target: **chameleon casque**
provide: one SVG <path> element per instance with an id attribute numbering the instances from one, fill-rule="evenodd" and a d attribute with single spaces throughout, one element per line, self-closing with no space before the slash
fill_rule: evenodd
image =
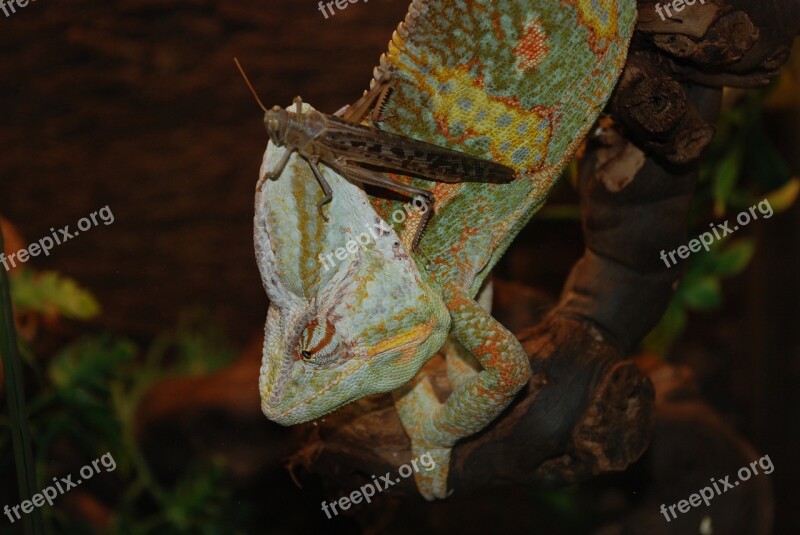
<path id="1" fill-rule="evenodd" d="M 279 177 L 265 181 L 255 200 L 255 255 L 270 300 L 259 384 L 264 415 L 282 425 L 292 425 L 314 419 L 370 394 L 393 391 L 396 406 L 415 455 L 430 453 L 437 464 L 434 470 L 414 474 L 419 490 L 426 499 L 445 498 L 450 450 L 457 440 L 480 431 L 503 411 L 530 377 L 529 359 L 519 342 L 475 300 L 486 278 L 512 240 L 545 201 L 547 193 L 599 115 L 623 67 L 636 16 L 634 0 L 414 0 L 374 73 L 376 82 L 390 77 L 393 89 L 385 103 L 379 128 L 504 164 L 518 171 L 520 177 L 508 184 L 434 183 L 399 176 L 392 178 L 434 193 L 434 214 L 413 251 L 411 242 L 421 218 L 408 210 L 403 222 L 382 223 L 404 206 L 401 201 L 369 196 L 326 166 L 320 168 L 332 191 L 326 222 L 316 211 L 324 195 L 307 164 L 293 154 Z M 444 346 L 453 393 L 440 403 L 425 376 L 412 381 L 420 368 Z M 352 249 L 334 270 L 321 270 L 320 255 L 335 251 L 367 228 L 380 229 L 374 244 Z M 283 158 L 283 150 L 269 143 L 259 176 L 268 175 Z"/>

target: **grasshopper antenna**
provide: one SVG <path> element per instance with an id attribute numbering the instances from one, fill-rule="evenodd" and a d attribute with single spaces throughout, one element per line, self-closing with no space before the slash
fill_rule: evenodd
<path id="1" fill-rule="evenodd" d="M 265 113 L 268 111 L 260 99 L 254 88 L 241 65 L 236 57 L 234 57 L 234 61 L 238 69 L 243 77 L 245 82 L 249 88 L 258 104 Z"/>

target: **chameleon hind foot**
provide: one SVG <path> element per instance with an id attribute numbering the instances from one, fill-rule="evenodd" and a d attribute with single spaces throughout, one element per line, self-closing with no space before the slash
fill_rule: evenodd
<path id="1" fill-rule="evenodd" d="M 421 469 L 414 472 L 415 481 L 420 493 L 426 500 L 431 501 L 448 497 L 452 493 L 447 491 L 447 480 L 452 446 L 444 447 L 433 443 L 424 436 L 424 429 L 422 423 L 428 415 L 436 413 L 443 405 L 438 399 L 428 378 L 424 377 L 411 388 L 400 389 L 395 395 L 395 406 L 403 426 L 410 439 L 413 458 L 418 459 L 425 454 L 433 459 L 434 466 L 429 470 Z"/>

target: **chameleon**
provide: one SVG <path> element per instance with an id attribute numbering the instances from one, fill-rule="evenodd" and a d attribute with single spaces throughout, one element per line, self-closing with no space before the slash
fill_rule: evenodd
<path id="1" fill-rule="evenodd" d="M 368 195 L 327 167 L 321 168 L 334 193 L 326 223 L 312 209 L 322 194 L 309 170 L 290 158 L 283 173 L 257 193 L 255 225 L 256 257 L 270 301 L 259 385 L 264 414 L 284 426 L 312 420 L 364 396 L 391 391 L 414 455 L 429 453 L 435 461 L 435 470 L 414 473 L 418 489 L 426 500 L 446 498 L 450 452 L 456 441 L 476 433 L 494 421 L 531 377 L 528 357 L 517 339 L 492 317 L 486 306 L 487 276 L 518 233 L 545 202 L 547 194 L 601 112 L 624 65 L 636 17 L 636 4 L 629 0 L 414 0 L 375 70 L 373 84 L 391 77 L 393 90 L 385 100 L 378 128 L 510 166 L 520 177 L 506 184 L 451 183 L 426 184 L 414 178 L 397 175 L 393 180 L 430 190 L 435 201 L 433 216 L 413 248 L 420 219 L 410 216 L 387 230 L 385 222 L 403 206 L 397 200 Z M 330 273 L 319 270 L 314 255 L 341 244 L 363 226 L 381 225 L 381 238 L 374 247 L 351 251 L 350 257 Z M 416 372 L 443 347 L 453 391 L 442 403 L 436 396 L 427 377 Z M 269 173 L 284 155 L 278 147 L 268 146 L 260 173 Z"/>

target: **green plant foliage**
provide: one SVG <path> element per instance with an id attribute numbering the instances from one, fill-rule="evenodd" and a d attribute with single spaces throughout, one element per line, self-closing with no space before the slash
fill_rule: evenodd
<path id="1" fill-rule="evenodd" d="M 726 205 L 730 200 L 741 172 L 741 154 L 738 147 L 733 147 L 723 158 L 718 167 L 713 172 L 713 190 L 712 195 L 714 202 L 714 213 L 716 217 L 722 217 L 725 213 Z"/>
<path id="2" fill-rule="evenodd" d="M 201 312 L 184 315 L 175 328 L 162 334 L 144 351 L 126 337 L 109 333 L 87 335 L 70 343 L 48 358 L 38 355 L 35 361 L 46 361 L 46 373 L 35 374 L 39 382 L 29 401 L 30 422 L 36 455 L 39 488 L 47 487 L 52 476 L 49 464 L 56 452 L 65 448 L 88 463 L 109 451 L 117 464 L 115 471 L 102 474 L 106 485 L 118 489 L 115 494 L 99 497 L 113 513 L 111 534 L 171 534 L 194 533 L 212 535 L 237 533 L 237 510 L 227 489 L 225 467 L 212 459 L 198 459 L 188 463 L 186 469 L 167 484 L 157 481 L 134 436 L 134 412 L 143 393 L 156 382 L 179 375 L 208 373 L 230 363 L 235 355 L 218 328 Z M 14 306 L 44 312 L 55 311 L 74 318 L 89 318 L 100 310 L 94 298 L 72 281 L 55 273 L 20 275 L 15 277 Z M 92 533 L 88 526 L 80 526 L 61 512 L 58 497 L 55 506 L 42 508 L 49 533 Z M 11 442 L 0 432 L 0 479 L 9 479 L 14 469 Z"/>
<path id="3" fill-rule="evenodd" d="M 723 111 L 718 124 L 717 133 L 708 148 L 700 172 L 700 182 L 695 206 L 702 215 L 710 199 L 713 204 L 713 215 L 720 219 L 731 209 L 739 211 L 746 209 L 767 197 L 774 210 L 778 213 L 787 209 L 793 204 L 799 186 L 789 167 L 767 134 L 763 119 L 763 107 L 771 89 L 747 92 L 734 107 Z"/>
<path id="4" fill-rule="evenodd" d="M 689 258 L 685 274 L 660 322 L 648 335 L 642 343 L 645 349 L 656 354 L 666 356 L 672 344 L 682 333 L 686 326 L 690 312 L 707 312 L 719 308 L 723 303 L 721 284 L 723 279 L 733 277 L 739 274 L 747 267 L 755 252 L 755 242 L 750 239 L 740 239 L 735 241 L 716 242 L 708 252 L 700 251 Z"/>
<path id="5" fill-rule="evenodd" d="M 795 202 L 800 192 L 800 179 L 796 178 L 792 178 L 781 187 L 766 196 L 766 198 L 776 213 L 786 212 Z"/>
<path id="6" fill-rule="evenodd" d="M 22 499 L 31 499 L 34 494 L 36 476 L 25 391 L 23 364 L 18 347 L 14 315 L 8 274 L 4 268 L 0 273 L 0 364 L 2 368 L 7 403 L 6 407 L 8 415 L 0 416 L 0 427 L 8 431 L 8 435 L 0 434 L 0 439 L 4 439 L 0 444 L 12 446 L 8 458 L 13 459 L 17 486 L 17 495 Z M 44 531 L 44 519 L 40 510 L 36 509 L 21 519 L 20 527 L 28 535 L 42 535 Z M 0 253 L 6 247 L 2 228 L 0 228 Z M 5 481 L 13 481 L 14 477 L 6 477 Z"/>
<path id="7" fill-rule="evenodd" d="M 747 93 L 734 108 L 723 112 L 716 135 L 707 152 L 707 156 L 701 168 L 700 181 L 694 201 L 688 235 L 693 237 L 705 232 L 712 216 L 717 218 L 730 217 L 766 199 L 776 214 L 785 211 L 794 204 L 800 191 L 800 179 L 792 177 L 788 166 L 767 135 L 763 124 L 762 109 L 768 90 Z M 672 345 L 683 332 L 692 313 L 706 313 L 719 308 L 723 303 L 721 280 L 739 275 L 750 263 L 756 248 L 756 242 L 751 238 L 740 238 L 735 241 L 726 240 L 713 243 L 711 250 L 693 254 L 687 261 L 683 278 L 660 322 L 643 341 L 644 349 L 662 356 L 667 356 Z"/>
<path id="8" fill-rule="evenodd" d="M 683 332 L 686 326 L 688 314 L 685 308 L 674 298 L 668 306 L 659 323 L 645 338 L 642 343 L 644 349 L 655 354 L 664 356 L 672 344 Z"/>
<path id="9" fill-rule="evenodd" d="M 71 319 L 88 320 L 97 316 L 100 311 L 100 305 L 89 292 L 79 287 L 75 281 L 51 271 L 37 272 L 28 269 L 16 271 L 10 281 L 13 301 L 16 308 L 40 312 L 46 315 L 52 315 L 59 314 Z"/>

